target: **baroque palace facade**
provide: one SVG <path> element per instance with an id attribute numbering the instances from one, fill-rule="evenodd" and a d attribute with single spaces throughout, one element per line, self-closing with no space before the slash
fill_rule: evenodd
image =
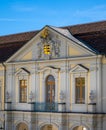
<path id="1" fill-rule="evenodd" d="M 9 130 L 106 130 L 106 21 L 99 22 L 77 25 L 72 26 L 60 27 L 46 26 L 40 30 L 36 31 L 23 33 L 4 36 L 0 36 L 0 129 Z"/>

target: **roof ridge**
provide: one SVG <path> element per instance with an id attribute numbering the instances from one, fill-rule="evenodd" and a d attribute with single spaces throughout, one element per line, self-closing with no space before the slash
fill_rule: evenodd
<path id="1" fill-rule="evenodd" d="M 34 31 L 29 31 L 16 33 L 4 35 L 1 35 L 0 38 L 3 37 L 13 36 L 17 35 L 21 35 L 27 33 L 32 33 L 40 31 L 38 30 L 32 30 Z"/>
<path id="2" fill-rule="evenodd" d="M 77 24 L 65 26 L 59 27 L 62 28 L 73 27 L 86 25 L 90 25 L 99 23 L 103 23 L 106 22 L 106 20 L 102 20 L 100 21 L 91 22 L 85 23 L 80 24 L 82 23 L 78 24 Z"/>
<path id="3" fill-rule="evenodd" d="M 91 22 L 79 24 L 73 25 L 63 26 L 59 27 L 55 26 L 49 25 L 46 26 L 50 26 L 60 28 L 67 29 L 71 27 L 71 28 L 74 27 L 88 25 L 90 25 L 98 23 L 102 23 L 106 22 L 106 20 L 102 20 L 102 21 Z M 40 31 L 42 29 L 38 29 L 36 30 L 28 31 L 16 33 L 4 35 L 1 35 L 0 38 L 2 37 L 6 37 L 11 36 L 19 35 L 27 33 L 32 33 Z"/>

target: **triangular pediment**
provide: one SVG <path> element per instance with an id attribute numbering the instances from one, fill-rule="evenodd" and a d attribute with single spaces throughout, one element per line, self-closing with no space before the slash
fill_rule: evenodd
<path id="1" fill-rule="evenodd" d="M 20 75 L 23 76 L 21 75 L 27 76 L 31 73 L 30 72 L 24 68 L 20 68 L 20 69 L 16 71 L 15 75 L 20 76 Z"/>
<path id="2" fill-rule="evenodd" d="M 45 26 L 45 27 L 29 41 L 20 49 L 12 56 L 7 60 L 7 62 L 11 62 L 28 61 L 44 60 L 48 60 L 56 58 L 74 57 L 83 56 L 88 56 L 95 55 L 96 53 L 95 51 L 90 48 L 86 45 L 81 42 L 73 36 L 72 35 L 67 29 L 58 28 L 50 26 Z"/>
<path id="3" fill-rule="evenodd" d="M 78 65 L 74 67 L 70 70 L 70 73 L 81 73 L 79 72 L 83 73 L 87 73 L 89 69 L 82 65 Z"/>

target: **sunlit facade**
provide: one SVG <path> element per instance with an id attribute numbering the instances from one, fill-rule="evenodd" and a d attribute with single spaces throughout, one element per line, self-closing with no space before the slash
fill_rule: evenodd
<path id="1" fill-rule="evenodd" d="M 106 75 L 106 59 L 105 54 L 99 52 L 98 49 L 92 47 L 73 35 L 71 33 L 67 28 L 59 28 L 50 26 L 46 26 L 32 37 L 25 41 L 25 44 L 20 47 L 16 52 L 15 48 L 15 53 L 12 52 L 12 55 L 8 57 L 5 61 L 1 61 L 0 68 L 0 104 L 0 129 L 9 130 L 106 130 L 106 99 L 105 97 L 106 89 L 105 85 L 106 83 L 105 79 Z M 11 50 L 7 49 L 7 53 Z M 21 36 L 24 34 L 20 34 L 20 38 Z M 20 43 L 17 43 L 17 47 Z M 90 25 L 88 23 L 88 28 Z M 2 46 L 0 42 L 0 47 Z M 9 46 L 9 40 L 8 43 Z"/>

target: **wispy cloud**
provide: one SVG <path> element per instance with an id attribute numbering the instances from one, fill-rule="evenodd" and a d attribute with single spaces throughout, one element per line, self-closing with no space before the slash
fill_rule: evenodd
<path id="1" fill-rule="evenodd" d="M 0 18 L 0 22 L 32 22 L 32 19 L 21 19 L 9 18 Z"/>
<path id="2" fill-rule="evenodd" d="M 33 7 L 28 6 L 24 5 L 14 4 L 16 5 L 12 5 L 11 8 L 16 11 L 25 12 L 31 12 L 35 10 L 35 8 Z"/>
<path id="3" fill-rule="evenodd" d="M 3 22 L 8 21 L 9 22 L 10 20 L 10 22 L 14 21 L 18 21 L 16 19 L 8 18 L 0 18 L 0 21 L 5 21 Z"/>
<path id="4" fill-rule="evenodd" d="M 106 5 L 98 5 L 100 6 L 96 6 L 92 8 L 85 10 L 77 10 L 74 14 L 74 16 L 81 17 L 81 18 L 84 17 L 82 18 L 86 17 L 84 18 L 96 19 L 94 18 L 99 19 L 99 18 L 102 19 L 106 19 Z"/>

